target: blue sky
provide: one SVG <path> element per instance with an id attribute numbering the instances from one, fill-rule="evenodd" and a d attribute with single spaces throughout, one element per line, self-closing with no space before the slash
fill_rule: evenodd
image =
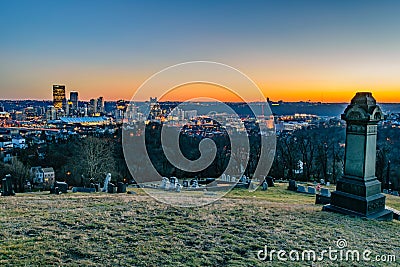
<path id="1" fill-rule="evenodd" d="M 51 98 L 51 83 L 62 83 L 67 85 L 67 90 L 79 90 L 83 99 L 103 95 L 108 99 L 129 98 L 137 86 L 152 74 L 170 65 L 191 60 L 207 60 L 218 61 L 240 69 L 256 81 L 266 94 L 278 98 L 277 91 L 288 90 L 287 94 L 281 92 L 283 99 L 295 94 L 301 101 L 303 91 L 308 89 L 318 99 L 323 91 L 328 99 L 337 92 L 345 92 L 343 96 L 352 95 L 355 89 L 373 88 L 383 95 L 400 90 L 400 51 L 400 1 L 206 1 L 10 1 L 0 0 L 0 90 L 3 98 Z"/>

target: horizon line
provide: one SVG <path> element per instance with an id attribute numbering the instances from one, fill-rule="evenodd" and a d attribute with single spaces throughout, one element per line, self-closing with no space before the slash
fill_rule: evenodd
<path id="1" fill-rule="evenodd" d="M 281 99 L 277 101 L 269 101 L 271 102 L 256 100 L 248 102 L 251 103 L 263 103 L 261 102 L 268 103 L 300 103 L 321 104 L 347 104 L 351 102 L 341 101 L 336 102 L 318 101 L 300 100 L 296 101 L 287 101 L 283 99 Z M 0 99 L 0 101 L 34 101 L 51 102 L 54 100 L 50 99 Z M 215 101 L 189 101 L 171 100 L 168 100 L 164 101 L 157 101 L 160 103 L 177 102 L 184 103 L 182 102 L 191 103 L 215 103 L 213 102 Z M 114 100 L 104 100 L 104 102 L 116 102 L 122 100 L 127 102 L 131 102 L 131 100 L 121 99 L 116 99 Z M 386 104 L 400 104 L 400 102 L 394 102 L 378 101 L 377 99 L 377 103 Z M 240 101 L 226 101 L 223 103 L 244 103 L 246 102 Z M 142 103 L 149 102 L 149 100 L 142 100 L 138 101 L 134 101 L 132 102 Z M 90 98 L 89 100 L 77 100 L 80 102 L 90 102 Z M 214 102 L 219 102 L 218 100 Z M 95 99 L 97 98 L 93 98 L 91 99 Z"/>

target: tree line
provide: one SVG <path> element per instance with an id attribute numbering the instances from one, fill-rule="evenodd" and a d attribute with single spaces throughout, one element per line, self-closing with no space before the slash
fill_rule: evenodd
<path id="1" fill-rule="evenodd" d="M 117 130 L 115 134 L 111 134 L 102 136 L 88 136 L 84 138 L 80 138 L 75 136 L 64 140 L 55 140 L 44 145 L 34 145 L 22 150 L 18 150 L 10 163 L 0 163 L 0 174 L 2 178 L 7 174 L 11 174 L 14 181 L 14 190 L 17 192 L 23 192 L 26 181 L 30 181 L 30 175 L 29 171 L 31 167 L 39 166 L 44 167 L 53 167 L 57 181 L 64 181 L 73 186 L 86 186 L 93 182 L 103 182 L 107 173 L 111 173 L 113 182 L 123 181 L 127 182 L 133 180 L 124 160 L 121 137 L 121 130 Z M 45 153 L 42 157 L 38 152 L 39 150 Z"/>
<path id="2" fill-rule="evenodd" d="M 134 181 L 129 169 L 134 172 L 140 173 L 140 166 L 127 166 L 124 157 L 122 143 L 122 130 L 118 129 L 115 133 L 102 136 L 72 137 L 67 140 L 52 141 L 40 149 L 45 151 L 43 158 L 37 152 L 40 145 L 35 145 L 23 150 L 18 150 L 15 156 L 10 163 L 0 163 L 0 175 L 2 179 L 7 174 L 11 174 L 14 180 L 14 191 L 23 192 L 24 184 L 29 178 L 29 168 L 35 166 L 54 167 L 56 180 L 65 181 L 70 185 L 77 186 L 89 185 L 90 182 L 103 182 L 107 173 L 112 173 L 112 181 Z M 277 137 L 275 157 L 269 175 L 276 178 L 293 179 L 303 181 L 319 181 L 321 178 L 334 184 L 343 173 L 345 142 L 345 127 L 341 125 L 330 125 L 325 127 L 305 128 L 290 132 L 279 134 Z M 400 165 L 400 141 L 398 137 L 400 133 L 400 129 L 380 126 L 378 132 L 376 167 L 376 175 L 381 182 L 383 188 L 389 188 L 389 181 L 392 189 L 399 189 Z M 225 144 L 228 140 L 224 135 L 215 139 L 218 148 L 217 155 L 212 167 L 208 168 L 201 173 L 193 174 L 182 172 L 170 165 L 162 155 L 158 136 L 148 143 L 147 149 L 152 153 L 152 162 L 161 174 L 167 176 L 196 176 L 213 177 L 222 174 L 230 157 L 240 157 L 241 152 L 231 151 L 229 146 Z M 198 147 L 199 139 L 184 136 L 180 141 L 180 146 L 183 150 L 183 154 L 190 159 L 196 159 L 199 155 Z M 250 159 L 246 173 L 251 177 L 252 167 L 257 166 L 257 154 Z M 250 142 L 250 146 L 258 143 L 257 138 Z M 158 131 L 149 133 L 157 135 Z M 137 154 L 138 157 L 146 156 Z"/>
<path id="3" fill-rule="evenodd" d="M 272 167 L 270 171 L 270 175 L 277 178 L 294 179 L 301 181 L 319 181 L 323 179 L 332 183 L 336 183 L 337 179 L 343 174 L 343 167 L 344 163 L 346 130 L 344 125 L 328 125 L 313 128 L 309 127 L 290 132 L 283 133 L 277 136 L 277 140 L 276 153 Z M 400 141 L 398 137 L 400 134 L 400 129 L 387 126 L 379 125 L 377 138 L 376 165 L 376 175 L 378 180 L 382 182 L 382 188 L 389 188 L 389 180 L 391 189 L 400 189 L 400 159 L 398 156 L 400 152 Z"/>

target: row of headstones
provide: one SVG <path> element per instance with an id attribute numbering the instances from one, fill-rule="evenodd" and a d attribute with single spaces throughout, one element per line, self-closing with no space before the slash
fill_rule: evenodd
<path id="1" fill-rule="evenodd" d="M 259 182 L 259 180 L 255 178 L 253 179 L 251 179 L 245 175 L 242 175 L 240 179 L 238 181 L 237 178 L 233 176 L 231 177 L 230 175 L 222 174 L 221 177 L 221 181 L 236 183 L 237 181 L 243 183 L 249 183 L 251 181 L 255 182 Z"/>
<path id="2" fill-rule="evenodd" d="M 227 182 L 231 182 L 236 183 L 236 177 L 231 176 L 233 177 L 229 176 L 231 175 L 222 174 L 221 177 L 221 181 Z"/>
<path id="3" fill-rule="evenodd" d="M 171 191 L 169 190 L 173 191 L 180 192 L 182 188 L 182 185 L 181 185 L 176 177 L 172 177 L 168 179 L 167 177 L 163 177 L 162 180 L 160 188 L 164 190 Z"/>
<path id="4" fill-rule="evenodd" d="M 306 190 L 306 187 L 302 185 L 297 185 L 297 184 L 294 180 L 290 180 L 288 189 L 294 191 L 296 191 L 300 193 L 317 194 L 316 189 L 315 187 L 309 186 L 308 186 Z M 321 188 L 321 190 L 320 195 L 328 197 L 330 197 L 331 193 L 330 193 L 329 189 L 325 188 Z"/>
<path id="5" fill-rule="evenodd" d="M 320 184 L 323 185 L 330 186 L 330 182 L 325 182 L 325 180 L 324 179 L 320 179 Z M 314 181 L 314 185 L 316 186 L 318 184 L 317 181 Z"/>
<path id="6" fill-rule="evenodd" d="M 315 187 L 308 186 L 308 188 L 304 187 L 306 186 L 298 185 L 297 190 L 297 192 L 301 193 L 316 194 L 316 190 Z"/>
<path id="7" fill-rule="evenodd" d="M 399 192 L 397 191 L 390 191 L 386 189 L 384 189 L 383 192 L 385 194 L 390 194 L 394 196 L 399 196 Z"/>
<path id="8" fill-rule="evenodd" d="M 107 190 L 108 193 L 126 193 L 127 184 L 120 182 L 118 182 L 117 185 L 116 185 L 112 183 L 108 183 Z"/>
<path id="9" fill-rule="evenodd" d="M 127 186 L 125 183 L 119 182 L 118 181 L 117 185 L 114 184 L 109 182 L 107 185 L 107 190 L 105 191 L 101 190 L 100 184 L 91 184 L 90 187 L 73 187 L 72 190 L 73 193 L 79 192 L 84 193 L 92 193 L 102 191 L 102 192 L 113 193 L 126 193 L 127 189 L 126 191 Z"/>

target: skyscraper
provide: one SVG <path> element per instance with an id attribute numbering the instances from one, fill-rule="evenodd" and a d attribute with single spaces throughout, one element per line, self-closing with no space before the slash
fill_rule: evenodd
<path id="1" fill-rule="evenodd" d="M 65 91 L 65 85 L 53 85 L 53 105 L 55 109 L 62 109 L 66 102 Z"/>
<path id="2" fill-rule="evenodd" d="M 95 115 L 98 111 L 97 110 L 97 99 L 90 99 L 88 109 L 88 111 L 91 116 Z"/>
<path id="3" fill-rule="evenodd" d="M 71 91 L 70 94 L 70 100 L 72 103 L 72 109 L 75 110 L 73 111 L 78 110 L 78 92 L 74 91 Z"/>
<path id="4" fill-rule="evenodd" d="M 100 113 L 104 113 L 104 102 L 103 97 L 99 97 L 97 100 L 97 112 Z"/>

